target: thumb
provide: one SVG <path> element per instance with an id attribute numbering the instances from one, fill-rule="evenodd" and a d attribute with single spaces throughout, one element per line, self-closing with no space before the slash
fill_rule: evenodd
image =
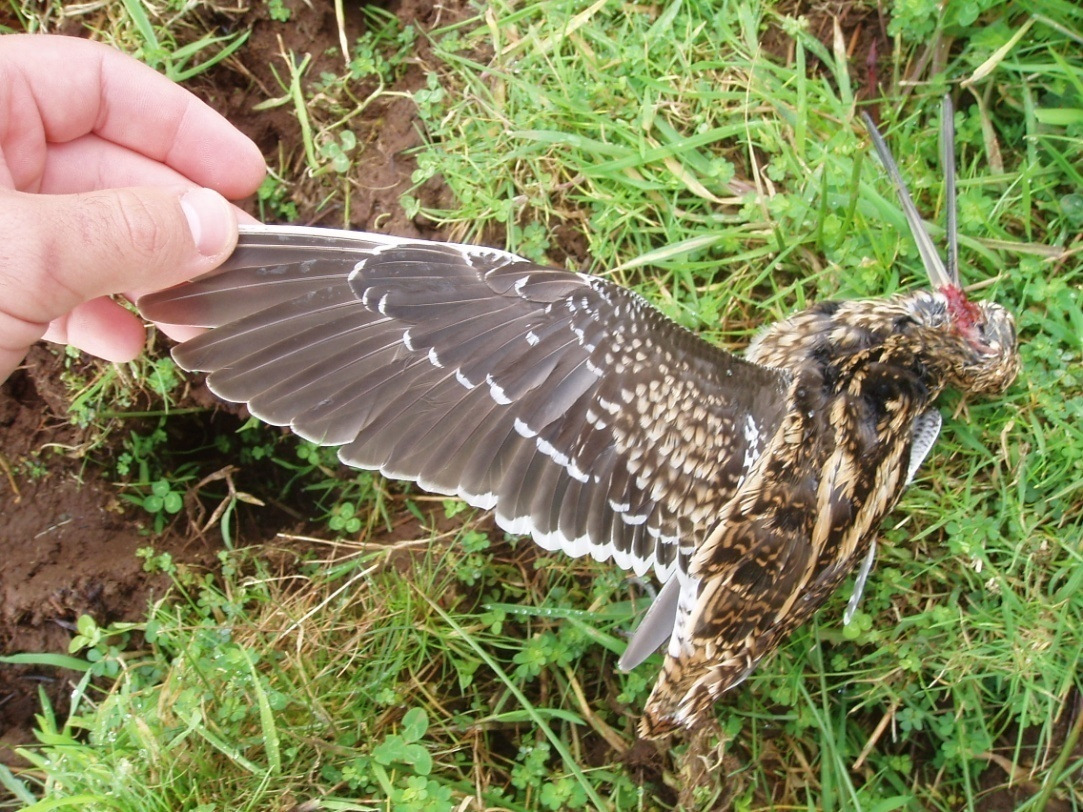
<path id="1" fill-rule="evenodd" d="M 145 338 L 141 321 L 105 296 L 117 293 L 135 294 L 167 287 L 215 268 L 232 252 L 237 240 L 236 216 L 231 205 L 216 192 L 204 188 L 176 189 L 148 187 L 98 191 L 76 195 L 34 195 L 0 190 L 0 381 L 16 367 L 31 344 L 42 337 L 71 343 L 112 360 L 127 360 L 137 355 Z"/>

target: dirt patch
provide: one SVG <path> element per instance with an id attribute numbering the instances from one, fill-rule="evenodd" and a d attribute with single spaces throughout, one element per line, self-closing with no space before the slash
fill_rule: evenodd
<path id="1" fill-rule="evenodd" d="M 343 72 L 344 60 L 333 4 L 307 4 L 300 0 L 290 0 L 283 4 L 290 12 L 290 23 L 284 26 L 271 20 L 268 4 L 257 4 L 232 25 L 251 28 L 252 34 L 239 55 L 200 77 L 191 87 L 259 145 L 272 169 L 291 179 L 289 199 L 299 205 L 298 223 L 371 230 L 411 237 L 438 238 L 440 232 L 422 219 L 408 219 L 399 203 L 400 196 L 411 189 L 416 162 L 410 151 L 421 144 L 414 101 L 406 95 L 425 86 L 431 45 L 423 36 L 417 40 L 413 53 L 389 87 L 348 123 L 360 143 L 348 180 L 351 190 L 348 214 L 339 206 L 322 206 L 326 188 L 320 181 L 304 177 L 303 133 L 290 104 L 257 110 L 255 106 L 285 94 L 280 81 L 289 75 L 289 66 L 311 57 L 304 75 L 308 81 L 326 72 Z M 433 3 L 421 0 L 368 4 L 384 8 L 403 24 L 426 31 L 463 19 L 471 13 L 464 2 Z M 348 43 L 368 30 L 373 22 L 357 5 L 345 5 L 345 29 Z M 445 186 L 436 181 L 413 193 L 428 207 L 447 204 Z M 376 80 L 366 77 L 350 87 L 356 99 L 365 99 L 379 89 Z"/>
<path id="2" fill-rule="evenodd" d="M 96 468 L 85 466 L 77 451 L 85 433 L 66 420 L 66 400 L 59 382 L 61 362 L 51 350 L 36 346 L 21 369 L 0 387 L 0 456 L 5 468 L 0 487 L 0 514 L 4 518 L 0 539 L 3 561 L 0 570 L 0 652 L 66 652 L 77 617 L 88 613 L 100 624 L 144 618 L 149 600 L 168 586 L 163 580 L 146 576 L 135 551 L 152 543 L 145 530 L 120 502 L 115 484 L 103 480 Z M 34 714 L 40 711 L 38 689 L 43 687 L 60 714 L 64 714 L 72 673 L 32 666 L 4 666 L 0 668 L 0 761 L 12 763 L 11 747 L 28 742 Z M 213 561 L 210 548 L 169 532 L 152 540 L 155 547 L 193 564 Z"/>
<path id="3" fill-rule="evenodd" d="M 841 39 L 847 60 L 849 74 L 858 101 L 871 101 L 881 97 L 886 91 L 892 75 L 891 55 L 892 41 L 887 34 L 888 17 L 875 5 L 865 5 L 846 0 L 785 0 L 775 9 L 779 16 L 787 18 L 805 18 L 809 32 L 832 54 L 835 49 L 836 32 Z M 792 63 L 794 56 L 795 38 L 778 25 L 770 25 L 763 33 L 761 44 L 765 51 L 784 63 Z M 821 66 L 815 53 L 806 53 L 810 72 L 831 74 L 833 66 Z"/>

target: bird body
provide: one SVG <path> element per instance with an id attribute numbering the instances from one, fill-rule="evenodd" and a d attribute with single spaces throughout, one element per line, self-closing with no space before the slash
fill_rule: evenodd
<path id="1" fill-rule="evenodd" d="M 811 615 L 869 552 L 881 520 L 893 509 L 934 441 L 941 421 L 932 404 L 948 383 L 960 384 L 948 345 L 967 358 L 973 351 L 963 337 L 951 338 L 946 294 L 921 291 L 884 300 L 821 303 L 768 328 L 749 349 L 747 358 L 791 373 L 784 416 L 691 559 L 688 574 L 698 597 L 669 643 L 666 664 L 648 705 L 642 728 L 645 735 L 659 736 L 702 716 L 720 694 L 742 681 L 765 654 Z M 1013 358 L 1015 339 L 1009 315 L 996 305 L 987 305 L 991 323 L 1002 324 L 1005 344 L 994 349 Z M 1015 378 L 1015 365 L 1010 359 L 988 387 L 997 392 Z"/>
<path id="2" fill-rule="evenodd" d="M 183 286 L 140 299 L 139 307 L 150 320 L 212 328 L 173 351 L 182 368 L 208 371 L 208 386 L 224 399 L 247 403 L 254 415 L 318 443 L 337 446 L 342 460 L 495 510 L 497 522 L 509 532 L 531 535 L 543 548 L 607 560 L 641 575 L 652 569 L 664 585 L 620 662 L 629 668 L 666 643 L 666 659 L 639 730 L 653 737 L 701 724 L 717 695 L 740 682 L 787 633 L 807 619 L 861 561 L 867 574 L 875 533 L 934 441 L 941 421 L 932 403 L 947 385 L 969 392 L 999 392 L 1014 379 L 1018 366 L 1013 318 L 995 303 L 970 304 L 949 272 L 936 288 L 877 300 L 820 303 L 770 327 L 757 337 L 743 359 L 713 346 L 666 318 L 638 295 L 601 278 L 544 267 L 504 251 L 360 233 L 285 227 L 245 227 L 237 251 L 222 269 Z"/>

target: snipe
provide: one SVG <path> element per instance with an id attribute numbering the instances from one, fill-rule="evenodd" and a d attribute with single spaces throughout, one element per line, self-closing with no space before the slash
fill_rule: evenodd
<path id="1" fill-rule="evenodd" d="M 881 299 L 821 303 L 765 329 L 742 358 L 714 347 L 667 319 L 638 295 L 600 278 L 548 268 L 499 250 L 362 233 L 286 227 L 244 227 L 237 252 L 219 271 L 188 284 L 143 298 L 138 305 L 149 320 L 212 328 L 173 351 L 184 369 L 208 371 L 208 386 L 224 399 L 247 403 L 253 415 L 318 443 L 337 446 L 342 461 L 495 510 L 497 522 L 510 533 L 530 534 L 541 547 L 613 562 L 642 575 L 652 569 L 665 584 L 620 661 L 628 669 L 665 643 L 666 662 L 645 710 L 640 732 L 652 737 L 699 724 L 718 695 L 742 681 L 783 636 L 810 616 L 857 565 L 867 575 L 877 530 L 935 441 L 942 420 L 933 403 L 946 386 L 968 393 L 997 393 L 1013 382 L 1019 366 L 1013 317 L 999 304 L 969 301 L 958 281 L 951 106 L 945 99 L 943 134 L 949 235 L 946 267 L 935 250 L 889 153 L 871 120 L 866 122 L 881 160 L 892 177 L 932 284 L 931 288 Z"/>

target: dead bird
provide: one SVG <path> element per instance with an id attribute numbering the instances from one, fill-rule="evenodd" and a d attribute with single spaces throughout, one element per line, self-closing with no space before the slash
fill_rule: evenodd
<path id="1" fill-rule="evenodd" d="M 542 548 L 609 561 L 642 575 L 653 569 L 663 586 L 619 662 L 630 669 L 665 644 L 665 663 L 645 709 L 639 732 L 649 738 L 701 724 L 718 695 L 739 683 L 793 628 L 807 620 L 855 567 L 861 567 L 849 616 L 872 564 L 879 522 L 892 510 L 937 437 L 942 420 L 934 402 L 947 386 L 968 394 L 995 394 L 1009 387 L 1020 369 L 1014 318 L 1000 304 L 969 301 L 959 283 L 951 104 L 945 99 L 942 133 L 948 219 L 948 262 L 941 261 L 881 135 L 865 116 L 875 148 L 892 178 L 932 287 L 879 299 L 819 303 L 765 329 L 741 358 L 714 346 L 668 319 L 637 294 L 601 278 L 538 265 L 506 251 L 364 233 L 292 227 L 242 227 L 237 251 L 220 269 L 193 282 L 141 298 L 137 306 L 152 321 L 211 328 L 172 351 L 180 367 L 208 372 L 207 385 L 223 399 L 246 403 L 253 415 L 319 444 L 337 446 L 342 461 L 495 511 L 497 523 L 510 533 L 531 535 Z"/>

